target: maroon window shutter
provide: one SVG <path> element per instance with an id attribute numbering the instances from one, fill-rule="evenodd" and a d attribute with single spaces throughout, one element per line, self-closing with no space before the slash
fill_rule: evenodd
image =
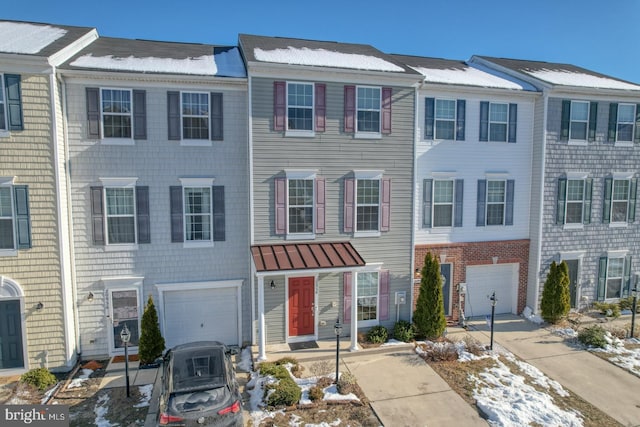
<path id="1" fill-rule="evenodd" d="M 286 106 L 286 83 L 281 81 L 274 81 L 274 131 L 285 131 Z"/>
<path id="2" fill-rule="evenodd" d="M 351 178 L 346 178 L 344 185 L 344 219 L 343 217 L 344 225 L 344 232 L 349 233 L 353 232 L 354 228 L 354 203 L 355 199 L 354 195 L 355 185 L 355 179 Z"/>
<path id="3" fill-rule="evenodd" d="M 344 272 L 343 275 L 343 279 L 344 285 L 343 292 L 344 296 L 343 300 L 344 304 L 343 303 L 344 308 L 343 313 L 343 322 L 350 322 L 351 318 L 351 314 L 352 284 L 352 272 Z"/>
<path id="4" fill-rule="evenodd" d="M 389 231 L 390 227 L 390 203 L 391 183 L 389 178 L 385 178 L 381 180 L 382 189 L 381 206 L 381 216 L 380 231 Z"/>
<path id="5" fill-rule="evenodd" d="M 348 86 L 344 86 L 344 133 L 355 133 L 355 113 L 356 105 L 355 86 L 350 85 Z"/>
<path id="6" fill-rule="evenodd" d="M 391 134 L 391 110 L 392 88 L 384 87 L 382 90 L 382 111 L 381 134 Z"/>
<path id="7" fill-rule="evenodd" d="M 320 177 L 316 177 L 315 184 L 316 185 L 315 192 L 315 233 L 321 234 L 325 232 L 325 179 Z"/>
<path id="8" fill-rule="evenodd" d="M 389 320 L 389 311 L 390 289 L 389 282 L 389 270 L 381 270 L 379 273 L 379 320 L 383 321 L 385 320 Z"/>
<path id="9" fill-rule="evenodd" d="M 275 234 L 286 234 L 286 178 L 276 178 L 275 181 Z"/>
<path id="10" fill-rule="evenodd" d="M 326 112 L 326 85 L 321 83 L 315 83 L 315 131 L 320 132 L 325 132 Z"/>

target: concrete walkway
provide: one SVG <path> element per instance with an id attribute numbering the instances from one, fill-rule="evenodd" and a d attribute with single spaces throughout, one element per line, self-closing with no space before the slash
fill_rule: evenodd
<path id="1" fill-rule="evenodd" d="M 101 379 L 100 388 L 105 388 L 126 387 L 126 367 L 124 362 L 116 362 L 110 361 L 105 371 L 105 376 Z M 139 369 L 139 361 L 129 361 L 129 378 L 130 386 L 141 386 L 155 383 L 158 372 L 158 368 L 151 368 Z"/>
<path id="2" fill-rule="evenodd" d="M 562 337 L 552 334 L 550 330 L 515 316 L 497 316 L 494 325 L 494 345 L 497 343 L 523 360 L 539 369 L 548 376 L 615 419 L 625 426 L 640 426 L 640 378 L 584 350 L 567 345 Z M 469 331 L 450 329 L 450 333 L 462 332 L 469 333 L 484 344 L 489 342 L 491 328 L 483 321 L 470 322 Z"/>

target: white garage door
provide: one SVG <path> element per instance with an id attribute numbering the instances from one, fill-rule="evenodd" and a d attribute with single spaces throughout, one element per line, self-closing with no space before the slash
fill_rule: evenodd
<path id="1" fill-rule="evenodd" d="M 181 290 L 172 290 L 163 292 L 164 306 L 163 314 L 164 318 L 164 335 L 167 349 L 179 344 L 195 341 L 210 340 L 219 341 L 229 345 L 239 345 L 238 331 L 239 313 L 238 289 L 234 287 L 224 287 L 226 288 Z"/>
<path id="2" fill-rule="evenodd" d="M 496 265 L 468 266 L 466 272 L 467 293 L 465 303 L 465 315 L 467 318 L 472 317 L 483 316 L 491 313 L 491 302 L 488 297 L 495 293 L 497 301 L 495 309 L 495 314 L 515 313 L 516 308 L 515 299 L 517 294 L 518 284 L 518 264 L 500 264 Z"/>

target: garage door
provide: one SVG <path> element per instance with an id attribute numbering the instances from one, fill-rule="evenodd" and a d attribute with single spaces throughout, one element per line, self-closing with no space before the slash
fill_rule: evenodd
<path id="1" fill-rule="evenodd" d="M 188 342 L 206 340 L 220 341 L 229 345 L 239 345 L 239 339 L 238 333 L 239 309 L 238 292 L 236 287 L 228 287 L 224 288 L 164 291 L 163 295 L 164 303 L 164 335 L 167 348 Z"/>
<path id="2" fill-rule="evenodd" d="M 515 313 L 515 306 L 514 302 L 518 287 L 518 264 L 500 264 L 496 265 L 468 266 L 466 272 L 467 293 L 465 303 L 465 315 L 467 318 L 472 317 L 483 316 L 491 313 L 491 302 L 488 297 L 495 291 L 497 301 L 495 309 L 496 314 Z"/>

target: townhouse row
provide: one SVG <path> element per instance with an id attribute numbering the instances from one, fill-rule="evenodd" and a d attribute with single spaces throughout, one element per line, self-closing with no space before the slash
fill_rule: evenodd
<path id="1" fill-rule="evenodd" d="M 357 332 L 376 325 L 391 327 L 399 319 L 410 320 L 415 307 L 424 255 L 430 251 L 440 259 L 446 316 L 452 322 L 487 314 L 492 309 L 487 296 L 496 291 L 496 313 L 521 313 L 527 305 L 536 312 L 550 262 L 566 260 L 570 268 L 572 308 L 580 309 L 597 300 L 615 300 L 628 296 L 636 281 L 639 225 L 636 219 L 637 178 L 640 171 L 640 86 L 570 65 L 475 56 L 465 61 L 387 54 L 367 45 L 241 35 L 236 47 L 99 37 L 96 29 L 0 20 L 0 38 L 9 40 L 0 55 L 0 373 L 5 374 L 40 366 L 68 371 L 78 358 L 121 354 L 120 330 L 127 324 L 135 351 L 146 298 L 153 296 L 167 347 L 195 340 L 216 339 L 231 345 L 257 344 L 260 359 L 268 358 L 267 345 L 330 339 L 336 321 L 342 322 L 352 350 L 357 350 Z"/>

